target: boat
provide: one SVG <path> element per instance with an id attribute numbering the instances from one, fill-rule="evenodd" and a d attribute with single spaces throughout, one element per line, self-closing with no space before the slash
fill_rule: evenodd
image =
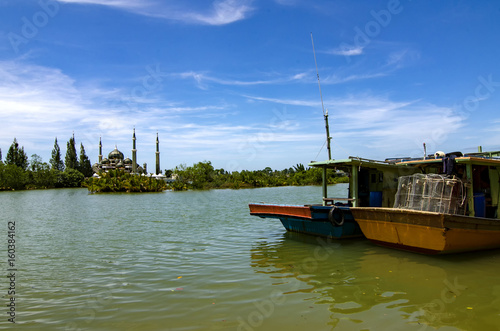
<path id="1" fill-rule="evenodd" d="M 249 203 L 250 214 L 264 218 L 279 219 L 284 227 L 288 231 L 336 239 L 363 237 L 362 231 L 351 212 L 351 207 L 388 207 L 393 205 L 397 186 L 398 175 L 418 172 L 418 168 L 398 165 L 393 162 L 370 160 L 357 157 L 351 157 L 347 159 L 322 161 L 318 162 L 311 162 L 309 166 L 322 168 L 322 202 L 319 198 L 318 204 L 300 205 L 291 205 L 256 203 Z M 347 197 L 328 197 L 328 179 L 327 175 L 329 169 L 343 171 L 349 178 L 349 187 Z"/>
<path id="2" fill-rule="evenodd" d="M 366 238 L 379 245 L 426 254 L 444 254 L 500 248 L 499 191 L 500 165 L 500 151 L 483 153 L 479 147 L 479 153 L 464 154 L 458 152 L 446 154 L 440 151 L 431 156 L 418 159 L 402 159 L 394 161 L 394 165 L 420 170 L 415 174 L 399 176 L 397 192 L 394 196 L 394 204 L 391 208 L 386 206 L 378 207 L 354 206 L 349 209 Z"/>
<path id="3" fill-rule="evenodd" d="M 249 204 L 250 214 L 256 216 L 263 218 L 270 218 L 279 219 L 287 231 L 319 236 L 335 239 L 347 238 L 362 237 L 362 233 L 358 225 L 353 219 L 348 206 L 343 204 L 334 206 L 312 205 L 282 205 L 258 203 L 253 204 Z"/>
<path id="4" fill-rule="evenodd" d="M 374 161 L 353 157 L 343 160 L 333 160 L 331 156 L 330 137 L 328 118 L 328 110 L 324 108 L 318 69 L 314 47 L 314 43 L 311 32 L 311 38 L 313 49 L 318 83 L 326 130 L 326 143 L 328 154 L 328 160 L 321 162 L 310 162 L 310 166 L 322 168 L 323 201 L 317 204 L 309 205 L 282 205 L 259 203 L 249 203 L 250 214 L 264 218 L 279 219 L 283 225 L 288 231 L 320 236 L 336 239 L 359 237 L 363 236 L 360 227 L 355 221 L 350 211 L 350 206 L 383 206 L 382 193 L 384 182 L 383 171 L 376 170 L 380 168 L 393 176 L 407 167 L 401 167 L 390 162 Z M 350 173 L 349 196 L 337 198 L 328 197 L 327 190 L 328 181 L 327 174 L 327 169 L 339 169 L 344 167 Z M 371 177 L 376 182 L 370 183 Z M 387 207 L 390 202 L 386 201 Z"/>

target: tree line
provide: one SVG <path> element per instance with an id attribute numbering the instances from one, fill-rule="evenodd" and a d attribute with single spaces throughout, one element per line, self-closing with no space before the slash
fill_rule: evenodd
<path id="1" fill-rule="evenodd" d="M 231 189 L 264 187 L 287 186 L 310 185 L 320 185 L 322 182 L 322 169 L 318 168 L 309 168 L 301 164 L 282 170 L 272 170 L 269 166 L 262 170 L 250 171 L 246 170 L 229 172 L 222 169 L 214 169 L 210 161 L 205 161 L 196 163 L 192 166 L 181 165 L 170 171 L 166 170 L 166 175 L 172 175 L 175 180 L 169 186 L 174 190 L 199 189 L 206 189 L 227 188 Z M 329 184 L 344 183 L 349 181 L 345 174 L 328 169 L 327 174 L 327 179 Z"/>
<path id="2" fill-rule="evenodd" d="M 44 189 L 50 188 L 86 187 L 92 192 L 155 192 L 167 189 L 179 190 L 196 189 L 210 189 L 227 188 L 232 189 L 283 186 L 312 185 L 318 185 L 322 183 L 322 168 L 309 168 L 301 164 L 282 170 L 274 170 L 269 167 L 261 170 L 246 170 L 229 172 L 222 169 L 215 169 L 210 161 L 199 162 L 189 166 L 182 164 L 170 170 L 165 170 L 165 176 L 172 179 L 167 185 L 163 181 L 159 186 L 152 177 L 138 178 L 120 171 L 99 174 L 102 180 L 91 178 L 93 174 L 91 163 L 85 152 L 84 146 L 80 143 L 80 154 L 77 153 L 74 135 L 68 140 L 66 154 L 63 161 L 61 152 L 56 136 L 49 163 L 44 162 L 40 156 L 33 154 L 29 160 L 23 148 L 15 138 L 7 153 L 5 161 L 2 161 L 2 152 L 0 148 L 0 190 Z M 342 174 L 329 169 L 327 175 L 329 184 L 348 182 L 348 178 Z"/>
<path id="3" fill-rule="evenodd" d="M 29 160 L 23 146 L 20 146 L 16 138 L 14 140 L 7 153 L 4 162 L 2 158 L 2 152 L 0 148 L 0 190 L 11 190 L 34 189 L 71 187 L 80 187 L 85 177 L 89 177 L 93 174 L 90 161 L 86 154 L 83 144 L 80 144 L 80 154 L 78 155 L 76 149 L 76 144 L 74 134 L 67 143 L 67 151 L 63 162 L 59 145 L 56 136 L 49 163 L 43 162 L 42 158 L 36 154 L 31 155 Z"/>

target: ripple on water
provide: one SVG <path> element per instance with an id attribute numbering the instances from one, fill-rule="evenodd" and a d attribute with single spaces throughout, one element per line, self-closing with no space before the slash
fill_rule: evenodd
<path id="1" fill-rule="evenodd" d="M 500 259 L 498 251 L 451 257 L 429 257 L 377 247 L 364 240 L 349 240 L 329 243 L 310 236 L 286 233 L 278 220 L 261 219 L 248 215 L 248 202 L 315 203 L 321 194 L 321 187 L 289 187 L 232 191 L 228 190 L 197 192 L 168 192 L 161 194 L 116 194 L 88 195 L 86 190 L 55 190 L 0 193 L 0 209 L 5 219 L 16 221 L 19 272 L 18 319 L 23 329 L 42 330 L 199 330 L 216 329 L 359 330 L 419 330 L 427 325 L 438 330 L 494 330 L 500 323 L 500 318 L 495 309 L 500 301 L 497 266 Z M 341 185 L 330 189 L 344 193 L 347 186 Z M 4 227 L 0 235 L 7 236 Z M 7 327 L 0 323 L 0 330 Z"/>

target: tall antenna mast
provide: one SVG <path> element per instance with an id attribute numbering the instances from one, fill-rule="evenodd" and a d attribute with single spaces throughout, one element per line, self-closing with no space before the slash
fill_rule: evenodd
<path id="1" fill-rule="evenodd" d="M 327 144 L 328 158 L 330 161 L 331 157 L 331 151 L 330 142 L 331 138 L 329 132 L 328 114 L 328 110 L 325 111 L 322 95 L 321 87 L 320 83 L 319 72 L 316 57 L 312 32 L 311 33 L 311 38 L 312 44 L 315 63 L 317 75 L 317 77 L 319 89 L 321 101 L 323 113 L 325 119 L 325 123 L 327 139 Z"/>

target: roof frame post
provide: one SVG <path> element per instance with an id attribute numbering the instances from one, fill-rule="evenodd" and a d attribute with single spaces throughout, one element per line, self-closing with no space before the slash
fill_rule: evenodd
<path id="1" fill-rule="evenodd" d="M 328 193 L 327 184 L 328 186 L 327 179 L 327 169 L 326 165 L 322 167 L 322 183 L 323 201 L 323 206 L 327 205 L 326 204 L 326 200 L 324 200 L 328 197 Z"/>

